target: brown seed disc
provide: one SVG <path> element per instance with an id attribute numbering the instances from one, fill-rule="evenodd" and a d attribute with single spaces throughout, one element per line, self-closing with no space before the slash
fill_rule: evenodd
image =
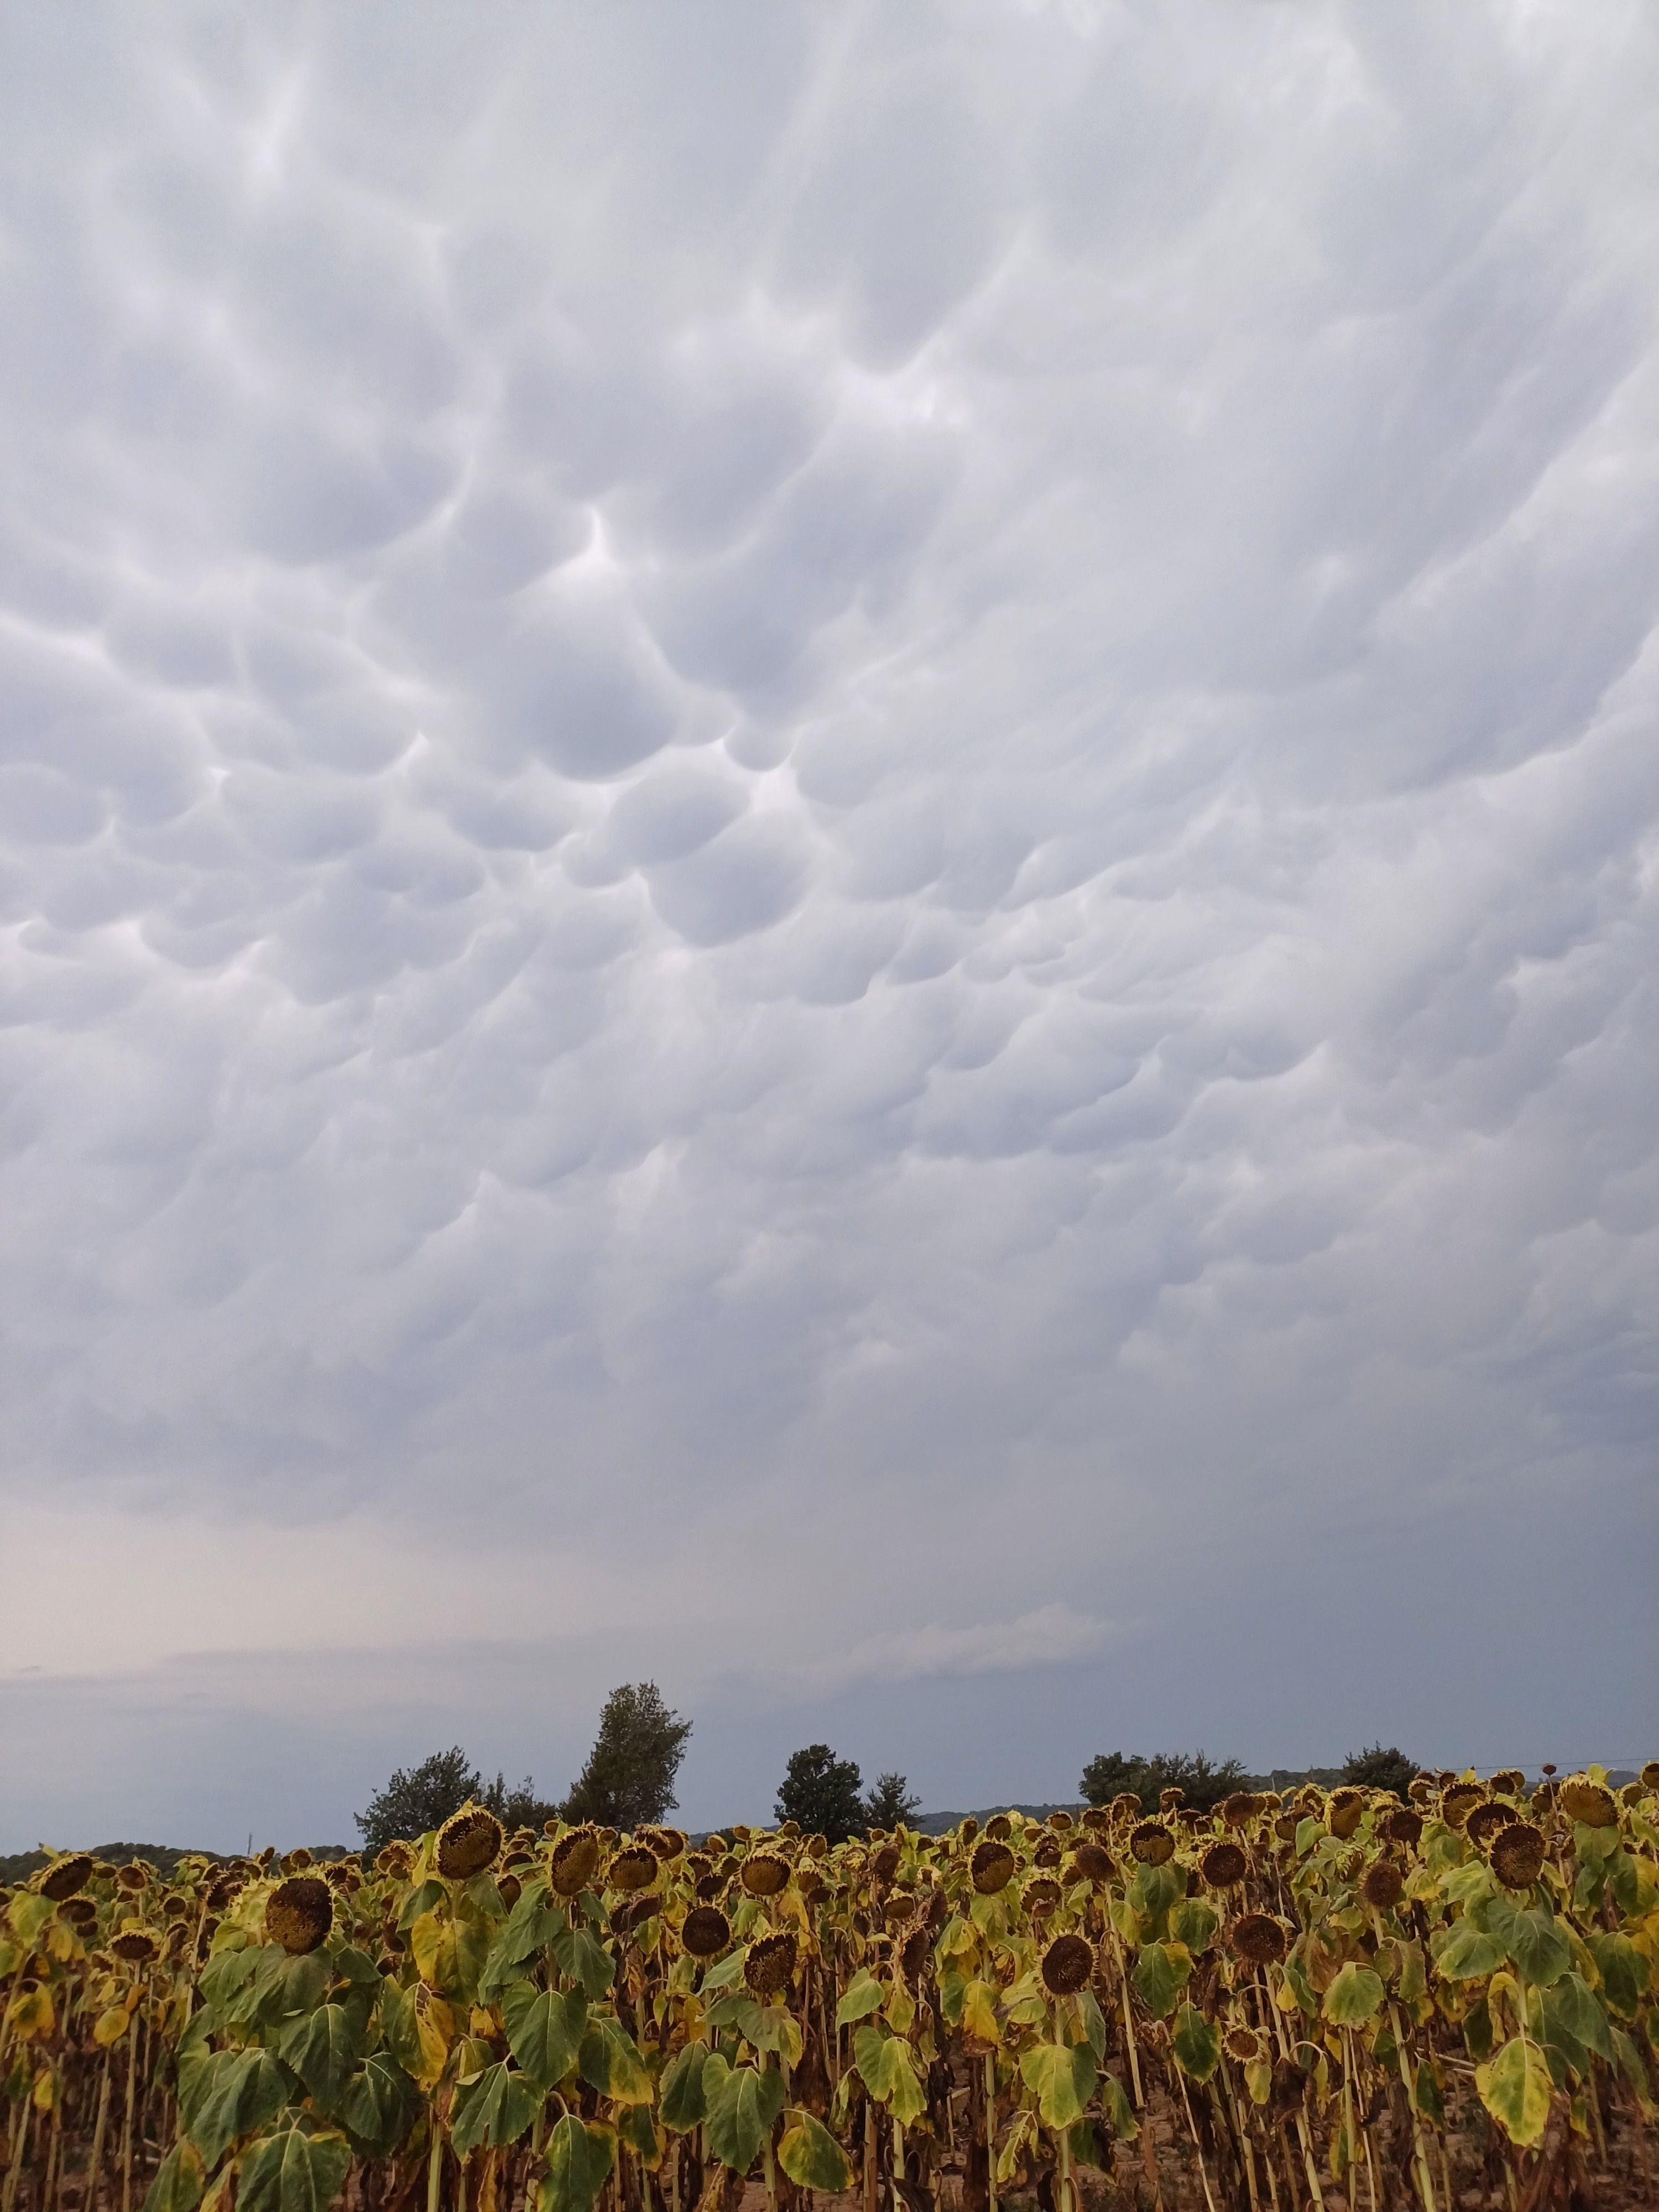
<path id="1" fill-rule="evenodd" d="M 1048 1835 L 1039 1844 L 1034 1855 L 1033 1863 L 1040 1869 L 1051 1869 L 1061 1864 L 1062 1855 L 1060 1844 L 1056 1838 Z"/>
<path id="2" fill-rule="evenodd" d="M 1616 1826 L 1618 1817 L 1617 1802 L 1610 1790 L 1583 1777 L 1573 1777 L 1560 1785 L 1558 1802 L 1571 1821 L 1596 1829 Z"/>
<path id="3" fill-rule="evenodd" d="M 1443 1818 L 1454 1828 L 1461 1828 L 1475 1806 L 1485 1801 L 1486 1790 L 1480 1784 L 1454 1782 L 1442 1791 L 1440 1808 Z"/>
<path id="4" fill-rule="evenodd" d="M 485 1808 L 470 1805 L 452 1814 L 438 1830 L 436 1853 L 439 1873 L 450 1881 L 465 1881 L 484 1871 L 496 1862 L 506 1838 L 500 1821 Z"/>
<path id="5" fill-rule="evenodd" d="M 657 1879 L 659 1863 L 653 1852 L 641 1844 L 623 1848 L 614 1856 L 606 1871 L 605 1881 L 609 1887 L 628 1893 L 644 1889 Z"/>
<path id="6" fill-rule="evenodd" d="M 315 1875 L 301 1875 L 287 1877 L 271 1893 L 265 1905 L 264 1923 L 267 1936 L 292 1955 L 305 1955 L 315 1950 L 327 1939 L 333 1922 L 333 1898 L 326 1882 Z"/>
<path id="7" fill-rule="evenodd" d="M 1354 1790 L 1340 1789 L 1332 1794 L 1327 1807 L 1327 1824 L 1332 1836 L 1346 1840 L 1355 1833 L 1364 1815 L 1364 1803 L 1363 1794 Z"/>
<path id="8" fill-rule="evenodd" d="M 763 1851 L 753 1853 L 742 1863 L 738 1878 L 747 1894 L 758 1898 L 776 1896 L 787 1886 L 792 1870 L 788 1860 L 778 1854 Z"/>
<path id="9" fill-rule="evenodd" d="M 1068 1869 L 1068 1877 L 1073 1881 L 1087 1880 L 1097 1884 L 1109 1881 L 1115 1871 L 1115 1863 L 1109 1852 L 1097 1842 L 1085 1839 L 1079 1844 L 1073 1854 Z"/>
<path id="10" fill-rule="evenodd" d="M 1026 1884 L 1023 1899 L 1028 1911 L 1034 1917 L 1042 1917 L 1058 1906 L 1061 1894 L 1060 1883 L 1045 1875 L 1041 1875 Z"/>
<path id="11" fill-rule="evenodd" d="M 522 1893 L 522 1884 L 519 1875 L 507 1871 L 500 1877 L 497 1886 L 502 1902 L 510 1910 L 516 1905 Z"/>
<path id="12" fill-rule="evenodd" d="M 985 1825 L 985 1836 L 990 1839 L 1006 1842 L 1012 1835 L 1012 1824 L 1007 1815 L 1000 1812 L 991 1817 Z"/>
<path id="13" fill-rule="evenodd" d="M 1465 1821 L 1465 1832 L 1476 1845 L 1484 1849 L 1498 1832 L 1515 1820 L 1514 1805 L 1496 1800 L 1488 1800 L 1474 1808 Z"/>
<path id="14" fill-rule="evenodd" d="M 681 1930 L 681 1942 L 684 1948 L 692 1957 L 701 1959 L 710 1958 L 725 1950 L 730 1943 L 730 1926 L 726 1915 L 716 1907 L 701 1904 L 688 1913 Z"/>
<path id="15" fill-rule="evenodd" d="M 598 1868 L 601 1853 L 599 1839 L 593 1828 L 585 1826 L 575 1828 L 556 1843 L 549 1860 L 550 1880 L 555 1891 L 562 1897 L 574 1897 L 586 1887 Z"/>
<path id="16" fill-rule="evenodd" d="M 750 1946 L 744 1968 L 744 1981 L 752 1994 L 761 1997 L 775 1995 L 787 1988 L 793 1976 L 797 1957 L 797 1940 L 792 1933 L 783 1932 L 762 1938 Z"/>
<path id="17" fill-rule="evenodd" d="M 1279 1923 L 1264 1913 L 1248 1913 L 1234 1922 L 1228 1938 L 1235 1953 L 1250 1964 L 1260 1966 L 1281 1962 L 1286 1953 L 1285 1932 Z"/>
<path id="18" fill-rule="evenodd" d="M 1387 1860 L 1378 1860 L 1368 1869 L 1360 1883 L 1361 1891 L 1367 1903 L 1378 1911 L 1391 1910 L 1403 1893 L 1404 1879 L 1398 1868 Z"/>
<path id="19" fill-rule="evenodd" d="M 893 1844 L 886 1844 L 878 1850 L 872 1862 L 872 1876 L 879 1882 L 890 1881 L 896 1873 L 901 1863 L 902 1855 L 901 1847 Z"/>
<path id="20" fill-rule="evenodd" d="M 143 1863 L 132 1862 L 118 1869 L 115 1878 L 118 1887 L 124 1891 L 136 1894 L 149 1886 L 149 1870 Z"/>
<path id="21" fill-rule="evenodd" d="M 1247 2063 L 1264 2055 L 1264 2039 L 1255 2028 L 1235 2023 L 1224 2032 L 1223 2041 L 1227 2055 L 1239 2063 Z"/>
<path id="22" fill-rule="evenodd" d="M 137 1925 L 129 1925 L 117 1934 L 108 1947 L 116 1957 L 129 1964 L 146 1963 L 156 1958 L 158 1948 L 155 1938 L 149 1931 Z"/>
<path id="23" fill-rule="evenodd" d="M 1423 1816 L 1413 1808 L 1404 1804 L 1397 1804 L 1384 1814 L 1381 1823 L 1382 1832 L 1390 1842 L 1413 1849 L 1420 1839 L 1424 1825 Z"/>
<path id="24" fill-rule="evenodd" d="M 979 1894 L 990 1895 L 1000 1892 L 1012 1878 L 1016 1865 L 1014 1855 L 1004 1841 L 991 1837 L 988 1836 L 975 1845 L 970 1861 L 970 1875 L 975 1889 Z"/>
<path id="25" fill-rule="evenodd" d="M 1130 1852 L 1139 1863 L 1156 1866 L 1166 1863 L 1174 1854 L 1175 1838 L 1167 1826 L 1156 1820 L 1139 1823 L 1132 1832 L 1129 1839 Z"/>
<path id="26" fill-rule="evenodd" d="M 92 1876 L 93 1863 L 89 1854 L 72 1854 L 58 1859 L 48 1869 L 40 1884 L 40 1893 L 53 1902 L 61 1903 L 73 1898 Z"/>
<path id="27" fill-rule="evenodd" d="M 1205 1850 L 1200 1861 L 1200 1870 L 1206 1885 L 1212 1888 L 1223 1889 L 1235 1886 L 1245 1879 L 1249 1863 L 1244 1850 L 1231 1841 L 1222 1841 L 1212 1844 Z"/>
<path id="28" fill-rule="evenodd" d="M 1545 1860 L 1546 1844 L 1542 1832 L 1530 1823 L 1516 1820 L 1502 1828 L 1492 1839 L 1489 1848 L 1489 1859 L 1495 1874 L 1506 1888 L 1527 1890 L 1538 1880 Z"/>
<path id="29" fill-rule="evenodd" d="M 1045 1987 L 1055 1996 L 1074 1995 L 1086 1986 L 1092 1977 L 1095 1961 L 1092 1948 L 1082 1936 L 1067 1933 L 1057 1936 L 1043 1953 L 1039 1971 Z"/>

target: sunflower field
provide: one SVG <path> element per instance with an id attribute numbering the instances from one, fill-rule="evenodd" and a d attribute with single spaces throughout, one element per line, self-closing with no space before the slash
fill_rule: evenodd
<path id="1" fill-rule="evenodd" d="M 467 1806 L 434 1832 L 360 1860 L 182 1859 L 173 1876 L 61 1854 L 0 1901 L 4 2212 L 804 2212 L 817 2196 L 873 2212 L 1099 2212 L 1131 2206 L 1265 2211 L 1659 2204 L 1652 2089 L 1659 2033 L 1659 1761 L 1618 1792 L 1597 1769 L 1528 1790 L 1521 1774 L 1419 1776 L 1406 1801 L 1357 1789 L 1235 1795 L 1205 1814 L 1126 1796 L 1081 1817 L 1002 1815 L 936 1838 L 901 1829 L 835 1846 L 789 1827 L 708 1836 L 563 1826 L 507 1834 L 488 1809 Z"/>

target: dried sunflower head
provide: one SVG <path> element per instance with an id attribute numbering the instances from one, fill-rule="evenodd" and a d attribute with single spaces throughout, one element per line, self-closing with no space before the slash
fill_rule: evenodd
<path id="1" fill-rule="evenodd" d="M 642 1844 L 633 1844 L 617 1851 L 612 1858 L 606 1872 L 607 1887 L 618 1891 L 630 1893 L 645 1889 L 658 1878 L 659 1863 L 653 1852 Z"/>
<path id="2" fill-rule="evenodd" d="M 1266 1914 L 1249 1913 L 1241 1916 L 1230 1929 L 1228 1940 L 1236 1954 L 1252 1965 L 1261 1966 L 1281 1962 L 1286 1953 L 1285 1931 L 1279 1922 Z"/>
<path id="3" fill-rule="evenodd" d="M 1239 2063 L 1249 2063 L 1266 2055 L 1266 2039 L 1257 2029 L 1241 2023 L 1235 2023 L 1225 2029 L 1223 2035 L 1223 2044 L 1227 2055 Z"/>
<path id="4" fill-rule="evenodd" d="M 1378 1911 L 1391 1910 L 1403 1893 L 1404 1880 L 1398 1868 L 1388 1860 L 1377 1860 L 1367 1869 L 1361 1881 L 1360 1888 L 1367 1904 Z"/>
<path id="5" fill-rule="evenodd" d="M 96 1919 L 98 1907 L 94 1899 L 77 1895 L 64 1901 L 58 1907 L 58 1916 L 71 1925 L 79 1928 L 88 1926 Z"/>
<path id="6" fill-rule="evenodd" d="M 1108 1850 L 1099 1843 L 1085 1838 L 1079 1843 L 1072 1856 L 1067 1874 L 1073 1881 L 1087 1880 L 1098 1884 L 1109 1880 L 1115 1871 L 1115 1863 Z"/>
<path id="7" fill-rule="evenodd" d="M 1518 1796 L 1524 1787 L 1525 1778 L 1522 1771 L 1516 1769 L 1505 1769 L 1494 1773 L 1491 1778 L 1489 1786 L 1493 1793 L 1514 1798 Z"/>
<path id="8" fill-rule="evenodd" d="M 1157 1820 L 1146 1820 L 1136 1826 L 1129 1837 L 1129 1848 L 1135 1859 L 1141 1863 L 1156 1866 L 1166 1863 L 1174 1854 L 1175 1838 L 1167 1826 Z"/>
<path id="9" fill-rule="evenodd" d="M 118 1959 L 130 1965 L 149 1963 L 157 1956 L 158 1946 L 153 1935 L 137 1923 L 127 1923 L 117 1934 L 109 1943 L 109 1948 Z"/>
<path id="10" fill-rule="evenodd" d="M 1486 1801 L 1485 1787 L 1478 1783 L 1454 1781 L 1442 1790 L 1441 1815 L 1452 1828 L 1462 1828 L 1475 1806 Z"/>
<path id="11" fill-rule="evenodd" d="M 1071 1829 L 1074 1824 L 1073 1814 L 1063 1808 L 1057 1808 L 1048 1816 L 1048 1826 L 1062 1833 Z"/>
<path id="12" fill-rule="evenodd" d="M 125 1892 L 136 1894 L 148 1887 L 150 1878 L 149 1868 L 142 1863 L 135 1861 L 123 1866 L 117 1870 L 115 1879 L 118 1887 Z"/>
<path id="13" fill-rule="evenodd" d="M 1558 1802 L 1570 1820 L 1595 1829 L 1616 1826 L 1618 1817 L 1617 1802 L 1610 1790 L 1583 1776 L 1571 1777 L 1560 1785 Z"/>
<path id="14" fill-rule="evenodd" d="M 376 1871 L 385 1875 L 400 1878 L 408 1875 L 412 1863 L 409 1849 L 404 1844 L 394 1841 L 385 1845 L 377 1855 L 374 1863 Z"/>
<path id="15" fill-rule="evenodd" d="M 1045 1837 L 1038 1845 L 1034 1854 L 1033 1863 L 1040 1869 L 1052 1869 L 1060 1865 L 1062 1856 L 1061 1848 L 1058 1838 L 1051 1835 Z"/>
<path id="16" fill-rule="evenodd" d="M 872 1873 L 878 1881 L 884 1882 L 891 1881 L 901 1863 L 902 1855 L 901 1846 L 890 1843 L 883 1845 L 875 1854 L 872 1863 Z"/>
<path id="17" fill-rule="evenodd" d="M 1331 1794 L 1326 1809 L 1327 1825 L 1333 1836 L 1343 1840 L 1352 1838 L 1359 1826 L 1364 1812 L 1364 1796 L 1359 1790 L 1341 1787 Z"/>
<path id="18" fill-rule="evenodd" d="M 1110 1811 L 1114 1816 L 1126 1820 L 1132 1820 L 1138 1817 L 1143 1808 L 1141 1798 L 1134 1791 L 1123 1791 L 1116 1795 L 1111 1802 Z"/>
<path id="19" fill-rule="evenodd" d="M 602 1850 L 597 1832 L 586 1825 L 572 1830 L 556 1844 L 549 1861 L 550 1881 L 556 1893 L 565 1898 L 574 1897 L 586 1887 L 598 1868 Z"/>
<path id="20" fill-rule="evenodd" d="M 292 1955 L 304 1955 L 317 1949 L 326 1940 L 333 1923 L 333 1898 L 327 1883 L 317 1876 L 303 1874 L 287 1877 L 271 1893 L 265 1904 L 264 1923 L 267 1936 Z"/>
<path id="21" fill-rule="evenodd" d="M 1424 1826 L 1423 1816 L 1411 1806 L 1397 1804 L 1383 1815 L 1381 1824 L 1382 1832 L 1391 1843 L 1414 1849 L 1421 1836 Z"/>
<path id="22" fill-rule="evenodd" d="M 1644 1763 L 1639 1771 L 1638 1778 L 1645 1791 L 1659 1790 L 1659 1760 L 1651 1760 Z"/>
<path id="23" fill-rule="evenodd" d="M 787 1988 L 793 1976 L 797 1959 L 797 1940 L 793 1934 L 785 1931 L 761 1938 L 750 1945 L 744 1968 L 744 1981 L 752 1995 L 763 1997 L 775 1995 Z"/>
<path id="24" fill-rule="evenodd" d="M 744 1891 L 752 1897 L 764 1898 L 776 1896 L 788 1885 L 792 1871 L 789 1861 L 780 1854 L 768 1851 L 758 1851 L 750 1854 L 742 1863 L 738 1878 Z"/>
<path id="25" fill-rule="evenodd" d="M 1178 1786 L 1170 1786 L 1160 1790 L 1159 1799 L 1160 1810 L 1167 1814 L 1184 1804 L 1185 1790 Z"/>
<path id="26" fill-rule="evenodd" d="M 1528 1890 L 1540 1876 L 1546 1855 L 1546 1840 L 1541 1832 L 1529 1822 L 1514 1821 L 1499 1830 L 1492 1840 L 1487 1852 L 1493 1871 L 1506 1888 L 1520 1891 Z"/>
<path id="27" fill-rule="evenodd" d="M 93 1863 L 89 1854 L 79 1853 L 59 1857 L 51 1864 L 40 1881 L 40 1892 L 53 1902 L 61 1903 L 75 1897 L 92 1876 Z"/>
<path id="28" fill-rule="evenodd" d="M 1273 1822 L 1274 1834 L 1280 1842 L 1288 1844 L 1293 1842 L 1299 1822 L 1298 1815 L 1293 1811 L 1278 1814 Z"/>
<path id="29" fill-rule="evenodd" d="M 518 1875 L 508 1870 L 498 1878 L 497 1889 L 503 1903 L 510 1911 L 517 1903 L 522 1893 L 522 1883 Z"/>
<path id="30" fill-rule="evenodd" d="M 1478 1847 L 1484 1848 L 1495 1834 L 1515 1819 L 1515 1808 L 1512 1803 L 1489 1798 L 1475 1807 L 1467 1817 L 1464 1826 L 1467 1835 Z"/>
<path id="31" fill-rule="evenodd" d="M 988 1835 L 975 1846 L 970 1861 L 970 1875 L 975 1890 L 980 1894 L 989 1895 L 1000 1892 L 1012 1878 L 1016 1867 L 1014 1854 L 1005 1841 Z"/>
<path id="32" fill-rule="evenodd" d="M 1206 1885 L 1212 1888 L 1223 1889 L 1236 1886 L 1245 1879 L 1248 1870 L 1248 1860 L 1244 1850 L 1236 1843 L 1223 1840 L 1211 1844 L 1203 1853 L 1199 1863 L 1200 1871 Z"/>
<path id="33" fill-rule="evenodd" d="M 1231 1793 L 1222 1802 L 1218 1809 L 1224 1826 L 1234 1828 L 1242 1828 L 1264 1809 L 1263 1801 L 1258 1795 L 1246 1791 Z"/>
<path id="34" fill-rule="evenodd" d="M 447 1880 L 464 1881 L 482 1873 L 493 1865 L 501 1853 L 505 1839 L 501 1823 L 485 1808 L 468 1804 L 450 1816 L 437 1831 L 436 1857 L 439 1872 Z"/>
<path id="35" fill-rule="evenodd" d="M 985 1834 L 988 1838 L 1006 1842 L 1012 1834 L 1012 1823 L 1007 1814 L 998 1813 L 991 1817 L 985 1824 Z"/>
<path id="36" fill-rule="evenodd" d="M 1058 1905 L 1061 1894 L 1060 1885 L 1050 1876 L 1040 1875 L 1025 1885 L 1024 1899 L 1027 1911 L 1035 1918 L 1043 1917 Z"/>
<path id="37" fill-rule="evenodd" d="M 302 1871 L 311 1867 L 313 1863 L 313 1856 L 310 1850 L 303 1847 L 296 1847 L 285 1855 L 281 1863 L 284 1874 L 289 1874 Z"/>
<path id="38" fill-rule="evenodd" d="M 1092 1977 L 1095 1962 L 1092 1947 L 1081 1936 L 1069 1933 L 1057 1936 L 1042 1954 L 1039 1969 L 1043 1985 L 1055 1996 L 1074 1995 L 1086 1986 Z"/>
<path id="39" fill-rule="evenodd" d="M 730 1926 L 726 1915 L 714 1906 L 704 1904 L 696 1906 L 687 1915 L 681 1929 L 681 1942 L 685 1951 L 693 1958 L 704 1959 L 713 1957 L 727 1948 L 730 1942 Z"/>

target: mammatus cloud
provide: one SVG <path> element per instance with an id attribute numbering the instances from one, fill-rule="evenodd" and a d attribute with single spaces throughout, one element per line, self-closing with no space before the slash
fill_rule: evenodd
<path id="1" fill-rule="evenodd" d="M 599 1682 L 650 1656 L 666 1691 L 708 1699 L 699 1755 L 720 1735 L 720 1818 L 776 1748 L 744 1734 L 786 1686 L 804 1725 L 887 1726 L 905 1708 L 952 1782 L 948 1684 L 994 1669 L 1064 1675 L 1066 1718 L 1011 1722 L 1022 1755 L 1068 1763 L 1125 1708 L 1218 1742 L 1224 1678 L 1253 1691 L 1227 1722 L 1248 1758 L 1323 1756 L 1298 1667 L 1274 1639 L 1334 1604 L 1316 1725 L 1470 1757 L 1437 1685 L 1487 1662 L 1455 1602 L 1429 1602 L 1459 1547 L 1511 1587 L 1653 1559 L 1656 289 L 1648 125 L 1659 39 L 1639 10 L 1100 5 L 373 12 L 187 6 L 8 22 L 0 277 L 0 1200 L 7 1224 L 5 1666 L 80 1680 L 69 1705 L 29 1706 L 43 1813 L 123 1698 L 155 1741 L 186 1675 L 210 1708 L 284 1710 L 271 1685 L 337 1651 L 342 1775 L 423 1747 L 377 1656 L 465 1648 L 495 1717 L 579 1745 Z M 1482 1724 L 1630 1732 L 1646 1653 L 1479 1674 Z M 1340 1592 L 1413 1620 L 1392 1674 Z"/>

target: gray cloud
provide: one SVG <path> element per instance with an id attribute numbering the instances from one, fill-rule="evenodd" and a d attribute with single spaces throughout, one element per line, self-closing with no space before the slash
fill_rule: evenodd
<path id="1" fill-rule="evenodd" d="M 80 1768 L 137 1711 L 176 1803 L 239 1827 L 187 1766 L 332 1668 L 340 1777 L 410 1755 L 451 1657 L 503 1765 L 571 1759 L 609 1674 L 648 1658 L 671 1695 L 702 1700 L 701 1811 L 759 1810 L 795 1728 L 863 1731 L 855 1754 L 911 1767 L 894 1716 L 927 1737 L 934 1794 L 1060 1791 L 1097 1737 L 1205 1741 L 1266 1763 L 1395 1731 L 1451 1759 L 1526 1733 L 1627 1753 L 1651 1631 L 1607 1617 L 1607 1664 L 1555 1682 L 1485 1667 L 1458 1605 L 1406 1608 L 1418 1650 L 1383 1701 L 1369 1631 L 1310 1693 L 1277 1628 L 1236 1697 L 1242 1587 L 1334 1630 L 1329 1586 L 1407 1587 L 1419 1559 L 1491 1542 L 1536 1599 L 1616 1545 L 1621 1591 L 1653 1553 L 1655 702 L 1654 30 L 1563 9 L 1045 5 L 827 14 L 756 1 L 702 12 L 265 10 L 241 23 L 179 3 L 5 27 L 0 564 L 1 1174 L 8 1230 L 6 1702 L 39 1786 L 23 1828 L 94 1818 Z M 1478 1682 L 1467 1744 L 1445 1725 L 1445 1679 Z"/>

